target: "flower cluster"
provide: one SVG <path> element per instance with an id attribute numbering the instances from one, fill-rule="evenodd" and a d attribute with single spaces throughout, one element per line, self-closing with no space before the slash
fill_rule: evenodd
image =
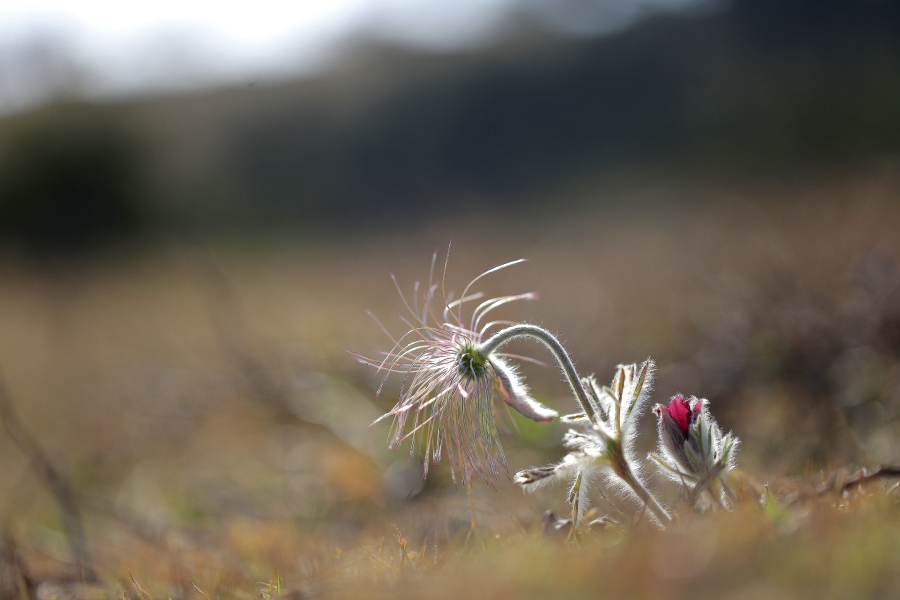
<path id="1" fill-rule="evenodd" d="M 479 477 L 491 485 L 508 470 L 495 420 L 496 406 L 502 403 L 536 422 L 550 422 L 558 413 L 533 399 L 510 360 L 524 359 L 499 352 L 511 340 L 524 338 L 539 342 L 549 350 L 570 386 L 580 412 L 561 418 L 572 425 L 562 441 L 570 451 L 558 464 L 519 471 L 513 480 L 528 492 L 551 481 L 568 481 L 574 523 L 577 527 L 588 504 L 590 485 L 598 479 L 634 498 L 661 527 L 671 521 L 671 515 L 647 487 L 633 446 L 638 422 L 649 399 L 655 367 L 650 358 L 639 364 L 620 365 L 609 387 L 599 385 L 593 376 L 580 378 L 569 355 L 553 334 L 536 325 L 496 320 L 484 322 L 490 312 L 513 301 L 534 299 L 534 293 L 483 299 L 483 294 L 469 291 L 482 277 L 523 261 L 515 261 L 493 268 L 475 278 L 457 299 L 443 295 L 443 281 L 434 281 L 435 254 L 428 286 L 415 285 L 412 301 L 403 300 L 410 317 L 401 317 L 409 329 L 379 361 L 353 352 L 351 356 L 386 373 L 377 393 L 380 393 L 390 372 L 404 375 L 397 404 L 380 419 L 393 418 L 388 441 L 392 450 L 411 437 L 411 457 L 418 448 L 424 460 L 424 475 L 446 455 L 455 481 L 457 470 L 466 484 Z M 739 441 L 732 433 L 724 434 L 709 412 L 707 401 L 676 395 L 667 405 L 659 404 L 652 411 L 658 416 L 658 453 L 649 456 L 669 478 L 684 484 L 689 507 L 694 507 L 705 492 L 723 508 L 730 493 L 724 478 L 734 466 Z M 467 321 L 463 318 L 464 306 L 478 302 Z"/>

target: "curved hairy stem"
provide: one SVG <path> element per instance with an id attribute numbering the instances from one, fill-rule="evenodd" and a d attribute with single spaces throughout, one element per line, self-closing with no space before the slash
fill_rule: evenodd
<path id="1" fill-rule="evenodd" d="M 483 356 L 488 356 L 507 343 L 518 338 L 530 338 L 540 342 L 549 349 L 559 365 L 585 415 L 590 418 L 594 412 L 592 405 L 582 385 L 581 380 L 568 353 L 552 333 L 538 326 L 529 324 L 516 324 L 499 331 L 479 345 L 477 349 Z"/>
<path id="2" fill-rule="evenodd" d="M 641 500 L 660 522 L 664 527 L 671 522 L 671 518 L 667 512 L 643 484 L 639 479 L 635 477 L 630 472 L 624 476 L 620 473 L 619 475 Z"/>
<path id="3" fill-rule="evenodd" d="M 614 454 L 612 462 L 613 469 L 616 474 L 639 498 L 644 504 L 654 515 L 664 527 L 671 522 L 671 518 L 667 512 L 659 503 L 650 491 L 645 487 L 643 483 L 634 473 L 628 461 L 619 447 L 619 451 Z"/>

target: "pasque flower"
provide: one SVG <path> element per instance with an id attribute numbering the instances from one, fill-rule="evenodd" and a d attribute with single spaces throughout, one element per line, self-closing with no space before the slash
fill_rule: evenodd
<path id="1" fill-rule="evenodd" d="M 668 405 L 659 404 L 652 410 L 658 417 L 658 423 L 660 451 L 664 453 L 671 463 L 676 464 L 684 473 L 694 473 L 700 466 L 692 464 L 688 454 L 689 447 L 695 456 L 699 456 L 699 447 L 695 448 L 691 445 L 696 445 L 689 436 L 690 426 L 698 421 L 702 409 L 703 403 L 695 399 L 686 400 L 680 395 L 676 395 L 670 401 Z"/>
<path id="2" fill-rule="evenodd" d="M 570 484 L 568 499 L 573 508 L 573 536 L 588 504 L 589 485 L 597 478 L 637 500 L 656 523 L 664 527 L 672 520 L 667 510 L 647 488 L 634 448 L 637 424 L 649 399 L 656 365 L 649 358 L 641 364 L 619 365 L 609 387 L 599 385 L 593 376 L 581 378 L 566 350 L 552 333 L 537 325 L 486 318 L 495 310 L 514 301 L 535 299 L 534 293 L 484 299 L 482 292 L 469 291 L 485 276 L 524 261 L 518 260 L 495 267 L 474 278 L 457 299 L 445 293 L 446 260 L 442 278 L 435 280 L 436 252 L 426 286 L 415 283 L 409 302 L 394 279 L 407 313 L 399 316 L 408 331 L 396 340 L 372 314 L 394 345 L 378 360 L 350 351 L 350 355 L 384 373 L 376 398 L 393 372 L 402 375 L 398 400 L 392 409 L 375 421 L 392 418 L 388 443 L 393 450 L 409 439 L 411 458 L 418 450 L 424 461 L 423 478 L 431 466 L 447 457 L 455 482 L 458 474 L 468 489 L 473 508 L 472 528 L 478 526 L 470 481 L 480 478 L 491 485 L 508 470 L 496 423 L 497 407 L 510 408 L 537 422 L 548 422 L 559 415 L 530 396 L 513 362 L 532 359 L 500 352 L 509 341 L 522 338 L 540 342 L 550 351 L 568 383 L 581 412 L 561 418 L 573 426 L 562 439 L 569 452 L 558 464 L 518 471 L 514 481 L 528 491 L 548 482 L 564 480 Z M 704 492 L 723 507 L 730 492 L 723 479 L 733 467 L 739 441 L 732 433 L 724 434 L 708 411 L 708 401 L 678 395 L 653 409 L 658 418 L 658 455 L 649 455 L 665 474 L 687 486 L 689 506 L 694 506 Z"/>
<path id="3" fill-rule="evenodd" d="M 559 463 L 552 466 L 525 470 L 517 473 L 515 481 L 528 491 L 550 481 L 566 480 L 571 482 L 569 501 L 573 507 L 573 520 L 577 525 L 587 505 L 589 483 L 598 477 L 604 477 L 608 484 L 634 494 L 661 524 L 669 521 L 668 513 L 648 491 L 642 479 L 640 465 L 634 455 L 633 444 L 637 423 L 652 387 L 654 364 L 650 359 L 641 364 L 620 365 L 610 387 L 599 386 L 593 376 L 582 379 L 582 385 L 588 393 L 590 410 L 583 413 L 562 417 L 567 421 L 577 424 L 579 429 L 571 429 L 564 437 L 565 445 L 574 450 Z"/>
<path id="4" fill-rule="evenodd" d="M 734 467 L 739 441 L 732 433 L 724 434 L 709 411 L 707 400 L 694 397 L 686 399 L 680 394 L 671 398 L 669 405 L 659 404 L 652 411 L 657 415 L 659 436 L 658 455 L 650 455 L 664 473 L 674 480 L 691 485 L 698 494 L 703 492 L 706 487 L 715 488 L 717 483 L 721 483 L 723 492 L 728 489 L 724 486 L 724 476 Z"/>
<path id="5" fill-rule="evenodd" d="M 557 413 L 533 399 L 508 357 L 498 351 L 505 341 L 485 345 L 487 335 L 500 326 L 509 325 L 508 321 L 484 321 L 492 310 L 511 302 L 536 298 L 532 293 L 481 300 L 484 294 L 470 292 L 472 286 L 484 276 L 523 261 L 517 260 L 491 269 L 475 278 L 456 301 L 443 295 L 443 281 L 430 283 L 426 288 L 415 283 L 412 303 L 401 296 L 411 319 L 401 317 L 410 328 L 379 361 L 354 353 L 349 353 L 362 362 L 386 372 L 379 394 L 389 373 L 399 373 L 404 376 L 398 403 L 379 420 L 390 417 L 394 419 L 389 436 L 389 445 L 394 450 L 405 440 L 412 438 L 411 456 L 418 447 L 424 461 L 424 477 L 431 463 L 437 464 L 445 455 L 451 464 L 454 480 L 458 471 L 464 483 L 479 477 L 491 485 L 507 468 L 494 417 L 498 399 L 532 420 L 545 423 L 556 417 Z M 464 320 L 464 308 L 479 301 L 470 316 Z M 435 254 L 429 279 L 434 279 Z"/>

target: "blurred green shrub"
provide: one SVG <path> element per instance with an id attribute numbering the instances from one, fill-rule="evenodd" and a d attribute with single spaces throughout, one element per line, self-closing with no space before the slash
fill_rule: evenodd
<path id="1" fill-rule="evenodd" d="M 143 223 L 139 202 L 142 188 L 138 144 L 115 120 L 97 110 L 63 110 L 33 119 L 19 127 L 8 139 L 0 169 L 0 240 L 6 245 L 13 245 L 28 254 L 50 255 L 89 251 L 136 234 Z"/>

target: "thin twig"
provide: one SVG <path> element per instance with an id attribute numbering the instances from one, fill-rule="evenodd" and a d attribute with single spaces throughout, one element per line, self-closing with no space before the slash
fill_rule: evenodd
<path id="1" fill-rule="evenodd" d="M 296 423 L 306 429 L 330 435 L 334 440 L 360 455 L 378 469 L 382 468 L 376 457 L 366 449 L 350 443 L 339 435 L 330 424 L 308 420 L 297 407 L 288 384 L 266 358 L 253 334 L 247 311 L 233 282 L 208 252 L 205 250 L 197 254 L 192 266 L 198 284 L 206 298 L 206 309 L 210 325 L 223 354 L 231 363 L 244 389 L 252 401 L 266 408 L 277 420 Z"/>
<path id="2" fill-rule="evenodd" d="M 225 354 L 234 364 L 237 372 L 255 399 L 267 404 L 281 416 L 290 415 L 296 419 L 284 381 L 272 374 L 265 361 L 261 360 L 253 347 L 247 315 L 234 284 L 209 254 L 205 252 L 194 262 L 194 269 L 201 287 L 207 298 L 206 306 L 210 323 L 218 342 Z"/>
<path id="3" fill-rule="evenodd" d="M 839 490 L 840 495 L 846 492 L 851 488 L 855 486 L 861 486 L 867 483 L 880 479 L 895 477 L 900 477 L 900 466 L 886 465 L 881 465 L 871 473 L 864 469 L 859 472 L 843 483 Z"/>
<path id="4" fill-rule="evenodd" d="M 19 551 L 14 538 L 7 529 L 0 537 L 0 568 L 4 568 L 14 573 L 14 581 L 9 583 L 11 588 L 14 587 L 18 593 L 18 597 L 28 600 L 37 600 L 37 584 L 31 575 L 22 555 Z M 7 594 L 11 597 L 16 597 L 9 588 L 0 591 L 0 593 Z"/>
<path id="5" fill-rule="evenodd" d="M 97 580 L 85 536 L 77 501 L 77 495 L 67 474 L 53 462 L 38 441 L 24 425 L 17 414 L 3 376 L 0 373 L 0 418 L 11 440 L 26 456 L 59 505 L 62 524 L 79 577 L 84 582 L 92 582 Z"/>

